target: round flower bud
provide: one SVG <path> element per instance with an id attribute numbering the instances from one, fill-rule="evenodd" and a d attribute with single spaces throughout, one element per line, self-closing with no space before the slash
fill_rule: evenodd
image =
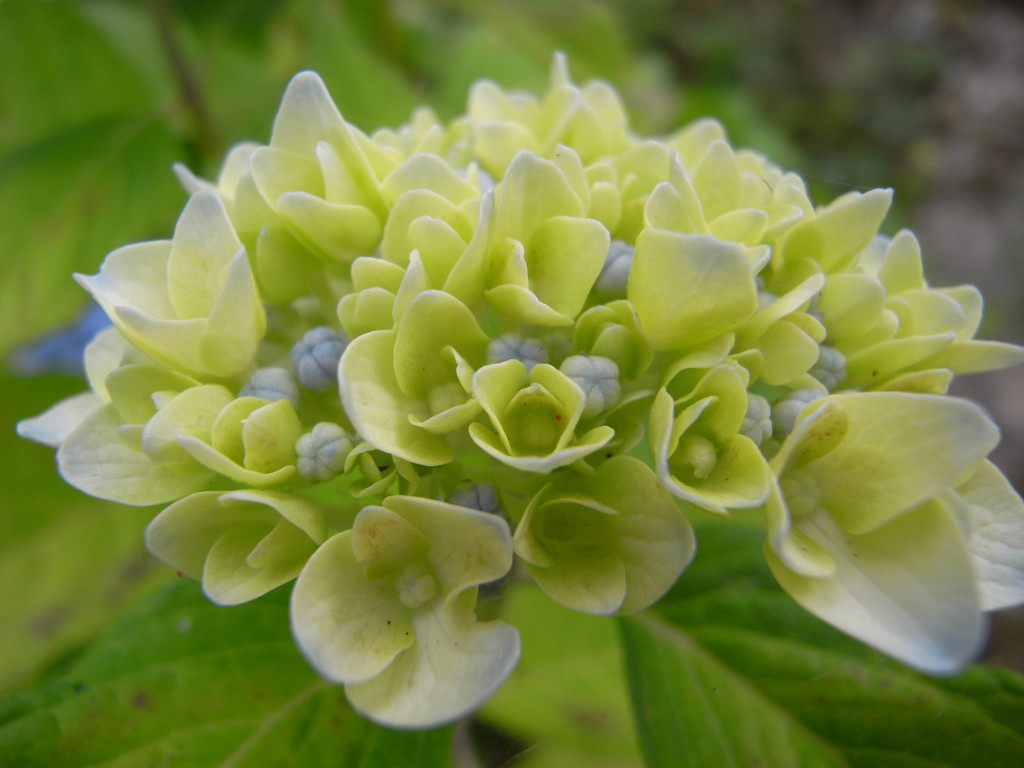
<path id="1" fill-rule="evenodd" d="M 244 397 L 248 396 L 260 398 L 272 402 L 279 400 L 288 400 L 294 408 L 298 406 L 299 394 L 298 387 L 292 374 L 286 369 L 279 367 L 258 368 L 239 392 L 240 396 Z"/>
<path id="2" fill-rule="evenodd" d="M 747 410 L 740 428 L 740 433 L 752 440 L 756 445 L 760 446 L 772 436 L 773 428 L 771 406 L 767 399 L 754 393 L 748 393 L 748 401 Z"/>
<path id="3" fill-rule="evenodd" d="M 492 340 L 489 344 L 487 350 L 487 358 L 488 364 L 496 364 L 512 359 L 518 360 L 523 363 L 528 371 L 536 364 L 548 362 L 548 353 L 543 343 L 537 339 L 519 336 L 518 334 L 510 333 Z"/>
<path id="4" fill-rule="evenodd" d="M 347 339 L 329 327 L 321 325 L 309 330 L 291 349 L 290 358 L 300 383 L 309 389 L 315 391 L 324 391 L 334 386 L 337 381 L 338 362 L 347 344 Z"/>
<path id="5" fill-rule="evenodd" d="M 816 379 L 829 391 L 833 391 L 846 377 L 845 357 L 837 348 L 822 345 L 819 349 L 819 358 L 809 372 Z"/>
<path id="6" fill-rule="evenodd" d="M 790 513 L 797 517 L 809 514 L 818 508 L 821 491 L 812 473 L 799 470 L 787 473 L 781 480 L 780 486 Z"/>
<path id="7" fill-rule="evenodd" d="M 353 447 L 352 438 L 338 425 L 331 422 L 320 422 L 308 433 L 299 438 L 295 447 L 297 457 L 297 468 L 300 475 L 308 480 L 323 482 L 329 481 L 342 472 L 347 458 Z"/>
<path id="8" fill-rule="evenodd" d="M 634 247 L 620 240 L 612 240 L 603 268 L 596 281 L 595 287 L 599 292 L 608 296 L 625 297 L 626 289 L 634 252 Z"/>
<path id="9" fill-rule="evenodd" d="M 772 409 L 772 414 L 771 418 L 775 436 L 780 439 L 787 435 L 793 430 L 797 417 L 807 404 L 823 397 L 828 393 L 812 388 L 805 388 L 792 391 L 775 403 Z"/>
<path id="10" fill-rule="evenodd" d="M 501 503 L 497 487 L 489 483 L 473 483 L 456 488 L 447 499 L 448 503 L 479 510 L 484 512 L 500 514 L 501 510 Z"/>
<path id="11" fill-rule="evenodd" d="M 584 417 L 594 416 L 617 404 L 621 394 L 621 386 L 619 380 L 619 369 L 615 362 L 608 358 L 599 356 L 574 355 L 565 359 L 560 368 L 561 372 L 572 380 L 583 389 L 586 400 L 583 412 Z"/>

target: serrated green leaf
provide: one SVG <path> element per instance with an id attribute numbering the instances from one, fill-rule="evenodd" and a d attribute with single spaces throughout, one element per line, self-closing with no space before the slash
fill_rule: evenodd
<path id="1" fill-rule="evenodd" d="M 355 715 L 340 689 L 317 678 L 296 650 L 288 628 L 287 591 L 278 591 L 258 601 L 231 610 L 212 605 L 202 595 L 197 584 L 189 581 L 172 586 L 138 607 L 113 627 L 63 678 L 0 702 L 0 764 L 23 766 L 90 766 L 202 768 L 256 768 L 336 766 L 431 768 L 447 765 L 451 728 L 414 733 L 385 730 Z"/>
<path id="2" fill-rule="evenodd" d="M 656 615 L 620 620 L 640 741 L 649 766 L 769 766 L 773 768 L 843 766 L 854 768 L 954 768 L 980 765 L 1009 768 L 1024 762 L 1024 679 L 1012 672 L 977 666 L 952 679 L 930 678 L 910 670 L 849 639 L 804 612 L 775 587 L 761 559 L 758 530 L 734 524 L 714 524 L 697 530 L 701 548 L 695 563 L 661 604 Z"/>

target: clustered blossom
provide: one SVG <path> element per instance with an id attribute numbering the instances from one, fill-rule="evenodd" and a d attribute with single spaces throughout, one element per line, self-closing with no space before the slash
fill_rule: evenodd
<path id="1" fill-rule="evenodd" d="M 478 619 L 477 605 L 509 577 L 515 561 L 553 599 L 576 610 L 605 615 L 636 612 L 657 601 L 686 569 L 697 547 L 689 516 L 748 508 L 764 509 L 767 561 L 782 586 L 808 611 L 908 664 L 933 673 L 957 670 L 975 656 L 984 633 L 982 612 L 1024 601 L 1024 503 L 987 458 L 999 432 L 978 405 L 945 394 L 954 374 L 1002 368 L 1024 360 L 1020 347 L 976 339 L 982 299 L 974 287 L 932 288 L 926 283 L 914 234 L 879 235 L 891 192 L 850 193 L 820 208 L 812 205 L 802 180 L 749 151 L 733 150 L 718 123 L 704 119 L 659 140 L 631 134 L 616 92 L 602 82 L 574 86 L 558 56 L 542 99 L 476 83 L 465 116 L 446 124 L 422 110 L 404 127 L 365 134 L 342 119 L 317 74 L 302 72 L 288 86 L 268 144 L 235 146 L 212 184 L 178 169 L 190 196 L 170 240 L 130 245 L 110 253 L 97 275 L 77 278 L 113 321 L 84 353 L 90 389 L 19 425 L 22 435 L 55 446 L 63 478 L 89 494 L 131 505 L 169 504 L 150 524 L 145 538 L 153 554 L 202 583 L 211 600 L 228 605 L 250 600 L 294 579 L 290 618 L 298 646 L 320 674 L 343 685 L 354 707 L 381 723 L 414 729 L 452 721 L 478 706 L 499 686 L 519 658 L 519 634 L 501 619 Z"/>

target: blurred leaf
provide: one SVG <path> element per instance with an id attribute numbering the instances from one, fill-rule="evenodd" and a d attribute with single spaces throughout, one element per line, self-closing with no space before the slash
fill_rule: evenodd
<path id="1" fill-rule="evenodd" d="M 504 88 L 523 90 L 540 95 L 547 91 L 550 60 L 544 57 L 536 59 L 523 52 L 498 27 L 478 25 L 459 37 L 448 50 L 447 55 L 429 63 L 433 76 L 431 103 L 446 120 L 466 112 L 469 87 L 479 79 L 493 80 Z"/>
<path id="2" fill-rule="evenodd" d="M 169 4 L 173 7 L 175 14 L 201 30 L 215 29 L 222 36 L 247 45 L 258 46 L 268 27 L 274 22 L 281 10 L 289 4 L 290 0 L 220 0 L 214 3 L 207 0 L 170 0 Z"/>
<path id="3" fill-rule="evenodd" d="M 27 767 L 116 765 L 122 768 L 165 766 L 177 768 L 304 766 L 360 766 L 364 768 L 438 768 L 447 764 L 452 728 L 416 733 L 390 731 L 374 725 L 352 712 L 341 689 L 317 678 L 295 648 L 288 626 L 287 590 L 279 590 L 258 601 L 234 608 L 217 607 L 206 600 L 195 582 L 182 582 L 149 600 L 112 628 L 63 678 L 0 703 L 0 764 Z"/>
<path id="4" fill-rule="evenodd" d="M 135 112 L 146 107 L 149 99 L 136 72 L 82 15 L 77 5 L 70 2 L 32 2 L 17 0 L 0 3 L 0 151 L 61 132 L 73 126 L 112 116 Z"/>
<path id="5" fill-rule="evenodd" d="M 683 83 L 681 100 L 683 107 L 676 121 L 676 126 L 704 117 L 712 117 L 722 123 L 728 132 L 730 142 L 737 147 L 752 149 L 765 155 L 773 163 L 783 168 L 793 167 L 801 163 L 800 153 L 785 133 L 763 114 L 759 105 L 747 90 L 720 84 L 709 86 Z"/>
<path id="6" fill-rule="evenodd" d="M 104 39 L 104 51 L 114 51 L 132 70 L 139 84 L 136 88 L 145 90 L 154 109 L 163 112 L 167 118 L 173 120 L 178 98 L 172 72 L 168 65 L 165 51 L 152 13 L 153 1 L 141 2 L 130 0 L 89 0 L 79 4 L 80 13 Z"/>
<path id="7" fill-rule="evenodd" d="M 514 761 L 516 768 L 562 768 L 566 766 L 586 766 L 590 768 L 631 768 L 642 764 L 636 745 L 624 680 L 623 665 L 613 623 L 606 618 L 574 612 L 554 602 L 532 584 L 519 584 L 511 591 L 502 609 L 502 618 L 517 627 L 522 638 L 523 656 L 508 680 L 483 707 L 482 718 L 504 731 L 524 739 L 530 747 Z"/>
<path id="8" fill-rule="evenodd" d="M 0 461 L 16 470 L 0 474 L 0 496 L 4 501 L 3 525 L 0 529 L 0 592 L 3 596 L 4 620 L 0 634 L 0 691 L 10 691 L 32 682 L 39 673 L 88 641 L 135 599 L 172 574 L 146 554 L 141 535 L 151 515 L 148 510 L 121 507 L 89 498 L 64 483 L 55 470 L 52 450 L 16 437 L 14 422 L 44 409 L 57 400 L 83 388 L 81 380 L 54 378 L 16 379 L 3 375 L 0 386 L 5 395 L 0 408 Z"/>
<path id="9" fill-rule="evenodd" d="M 399 70 L 359 36 L 357 27 L 348 19 L 344 4 L 313 0 L 303 0 L 294 4 L 293 18 L 297 21 L 301 44 L 294 58 L 294 69 L 313 69 L 321 75 L 344 118 L 368 133 L 383 126 L 395 126 L 407 122 L 420 100 Z"/>
<path id="10" fill-rule="evenodd" d="M 0 281 L 0 355 L 14 344 L 66 319 L 84 304 L 85 294 L 70 278 L 73 271 L 94 272 L 106 252 L 133 240 L 169 236 L 184 195 L 170 171 L 171 164 L 183 154 L 177 141 L 159 123 L 133 118 L 107 118 L 76 127 L 0 160 L 0 199 L 4 200 L 0 222 L 0 251 L 6 259 Z"/>
<path id="11" fill-rule="evenodd" d="M 880 656 L 814 619 L 775 587 L 761 560 L 758 529 L 712 525 L 699 531 L 701 549 L 696 562 L 654 614 L 620 621 L 641 745 L 649 766 L 732 766 L 894 768 L 1012 767 L 1024 764 L 1024 678 L 1004 670 L 974 667 L 954 679 L 927 678 Z"/>
<path id="12" fill-rule="evenodd" d="M 565 0 L 556 4 L 543 0 L 498 0 L 486 3 L 476 3 L 459 0 L 458 5 L 477 15 L 492 29 L 507 37 L 515 48 L 530 55 L 534 61 L 548 63 L 554 50 L 563 50 L 572 62 L 575 76 L 580 81 L 599 76 L 616 84 L 632 72 L 634 65 L 629 52 L 625 25 L 606 3 L 589 0 Z"/>

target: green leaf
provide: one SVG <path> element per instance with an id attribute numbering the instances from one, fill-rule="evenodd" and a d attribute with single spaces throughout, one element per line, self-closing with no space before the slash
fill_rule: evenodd
<path id="1" fill-rule="evenodd" d="M 774 586 L 760 555 L 761 531 L 740 525 L 718 523 L 697 529 L 701 549 L 695 562 L 659 606 L 657 615 L 619 619 L 641 747 L 650 766 L 731 766 L 897 768 L 1011 767 L 1024 763 L 1024 678 L 1004 670 L 974 666 L 955 679 L 929 678 L 882 657 L 803 612 Z"/>
<path id="2" fill-rule="evenodd" d="M 137 72 L 86 18 L 76 3 L 5 2 L 0 7 L 0 122 L 0 151 L 46 137 L 73 126 L 112 116 L 136 111 L 149 101 Z"/>
<path id="3" fill-rule="evenodd" d="M 521 768 L 560 768 L 580 766 L 600 766 L 604 768 L 637 768 L 642 764 L 635 741 L 621 655 L 617 647 L 614 623 L 605 618 L 582 614 L 557 604 L 533 585 L 519 584 L 507 594 L 501 616 L 518 628 L 522 639 L 522 658 L 506 682 L 484 706 L 480 713 L 487 723 L 524 740 L 528 748 L 508 764 Z"/>
<path id="4" fill-rule="evenodd" d="M 278 591 L 259 601 L 228 610 L 208 603 L 194 582 L 181 582 L 138 607 L 108 632 L 63 678 L 0 703 L 0 764 L 23 766 L 171 766 L 185 768 L 216 765 L 227 768 L 287 766 L 436 767 L 447 765 L 451 728 L 415 733 L 387 731 L 355 715 L 339 689 L 317 678 L 296 650 L 289 631 L 286 591 Z"/>
<path id="5" fill-rule="evenodd" d="M 5 375 L 0 378 L 0 461 L 13 470 L 0 474 L 0 496 L 3 500 L 3 523 L 0 527 L 0 593 L 3 597 L 3 630 L 0 634 L 0 691 L 7 692 L 33 683 L 37 676 L 88 641 L 128 604 L 171 575 L 146 554 L 141 535 L 150 515 L 146 510 L 128 509 L 92 499 L 66 485 L 54 470 L 53 450 L 16 437 L 14 423 L 47 407 L 52 402 L 84 387 L 80 380 L 51 377 L 18 379 Z"/>
<path id="6" fill-rule="evenodd" d="M 0 198 L 5 201 L 0 218 L 0 252 L 8 256 L 0 281 L 0 352 L 65 319 L 85 302 L 85 294 L 70 278 L 71 271 L 94 272 L 106 252 L 128 241 L 168 235 L 183 195 L 168 168 L 182 153 L 177 141 L 163 125 L 146 119 L 129 117 L 106 119 L 74 127 L 16 153 L 0 157 Z"/>

